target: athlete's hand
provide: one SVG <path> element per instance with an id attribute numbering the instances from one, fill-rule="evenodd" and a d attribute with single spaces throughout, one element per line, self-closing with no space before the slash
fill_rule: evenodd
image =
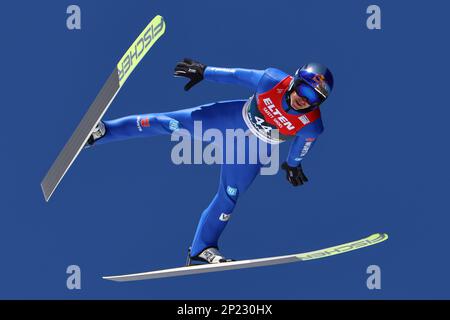
<path id="1" fill-rule="evenodd" d="M 284 162 L 281 167 L 282 169 L 286 171 L 286 177 L 289 182 L 294 186 L 297 186 L 302 185 L 308 181 L 308 179 L 305 175 L 302 169 L 302 166 L 300 165 L 297 167 L 293 167 L 289 166 L 286 162 Z"/>
<path id="2" fill-rule="evenodd" d="M 174 70 L 174 76 L 179 77 L 185 77 L 191 80 L 185 85 L 184 90 L 187 91 L 193 86 L 203 80 L 204 76 L 204 72 L 207 66 L 191 59 L 185 58 L 182 62 L 178 62 Z"/>

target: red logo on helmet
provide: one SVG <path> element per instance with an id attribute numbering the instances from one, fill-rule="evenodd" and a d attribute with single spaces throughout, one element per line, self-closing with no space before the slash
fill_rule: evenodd
<path id="1" fill-rule="evenodd" d="M 149 127 L 150 125 L 149 118 L 147 117 L 148 118 L 141 119 L 140 122 L 141 127 Z"/>
<path id="2" fill-rule="evenodd" d="M 315 84 L 315 89 L 324 97 L 326 98 L 328 96 L 329 92 L 328 92 L 326 80 L 324 75 L 320 74 L 316 74 L 312 79 L 316 85 Z"/>
<path id="3" fill-rule="evenodd" d="M 313 81 L 314 81 L 318 84 L 321 84 L 325 82 L 325 78 L 324 75 L 320 74 L 316 74 L 315 76 L 314 74 Z"/>

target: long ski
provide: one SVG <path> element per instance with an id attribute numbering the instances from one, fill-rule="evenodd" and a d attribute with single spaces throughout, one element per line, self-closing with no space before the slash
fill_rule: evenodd
<path id="1" fill-rule="evenodd" d="M 135 68 L 154 44 L 165 32 L 165 22 L 162 16 L 156 15 L 138 37 L 120 60 L 84 116 L 81 121 L 45 176 L 41 183 L 41 187 L 46 201 L 48 201 L 64 176 L 86 143 L 96 125 L 104 115 L 117 94 Z"/>
<path id="2" fill-rule="evenodd" d="M 275 265 L 316 259 L 328 257 L 352 251 L 374 245 L 382 242 L 388 239 L 388 235 L 384 233 L 377 233 L 368 237 L 355 241 L 319 250 L 303 253 L 281 256 L 248 260 L 237 261 L 214 264 L 209 264 L 183 267 L 139 273 L 114 276 L 109 276 L 103 277 L 103 279 L 121 282 L 145 280 L 160 278 L 182 276 L 238 269 L 258 267 Z"/>

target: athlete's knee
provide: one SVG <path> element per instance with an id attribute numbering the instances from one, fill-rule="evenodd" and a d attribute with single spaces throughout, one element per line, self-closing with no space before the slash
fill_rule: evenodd
<path id="1" fill-rule="evenodd" d="M 226 185 L 225 186 L 221 185 L 217 194 L 217 198 L 221 200 L 222 206 L 222 210 L 228 212 L 228 214 L 232 212 L 237 202 L 239 195 L 239 191 L 237 187 L 236 186 Z"/>
<path id="2" fill-rule="evenodd" d="M 239 189 L 235 186 L 227 185 L 225 191 L 227 196 L 235 203 L 237 202 L 239 195 Z"/>

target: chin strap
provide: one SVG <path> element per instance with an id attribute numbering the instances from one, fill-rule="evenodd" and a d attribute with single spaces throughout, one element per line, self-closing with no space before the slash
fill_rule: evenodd
<path id="1" fill-rule="evenodd" d="M 290 100 L 290 96 L 292 92 L 292 90 L 288 90 L 286 93 L 285 98 L 285 100 L 288 106 L 288 110 L 285 111 L 289 111 L 292 107 L 291 106 Z"/>

